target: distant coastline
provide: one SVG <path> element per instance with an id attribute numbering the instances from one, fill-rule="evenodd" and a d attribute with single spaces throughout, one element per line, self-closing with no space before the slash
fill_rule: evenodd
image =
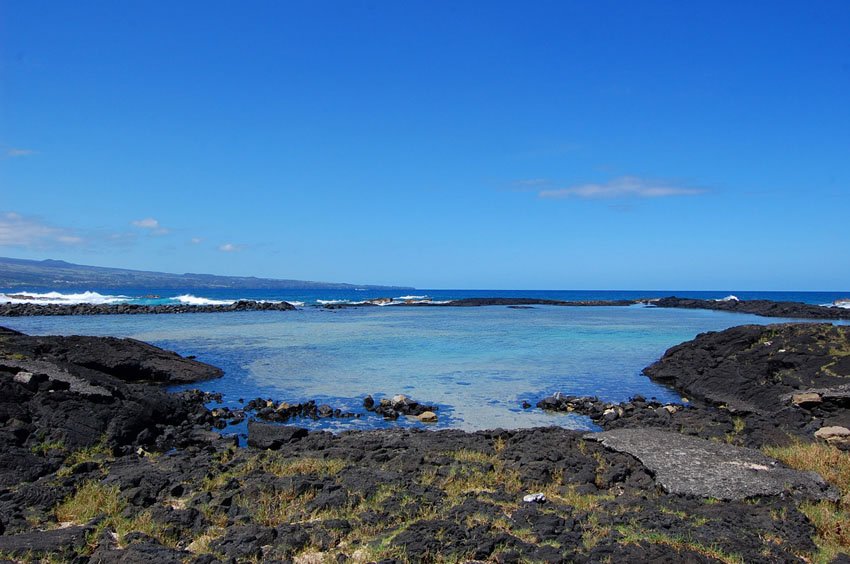
<path id="1" fill-rule="evenodd" d="M 58 260 L 34 260 L 0 257 L 0 288 L 14 288 L 27 289 L 32 288 L 73 289 L 99 287 L 117 289 L 146 287 L 164 289 L 193 288 L 200 289 L 251 289 L 284 290 L 313 288 L 334 289 L 352 289 L 413 290 L 409 287 L 323 282 L 286 279 L 273 279 L 253 277 L 222 276 L 191 273 L 180 274 L 80 265 Z"/>

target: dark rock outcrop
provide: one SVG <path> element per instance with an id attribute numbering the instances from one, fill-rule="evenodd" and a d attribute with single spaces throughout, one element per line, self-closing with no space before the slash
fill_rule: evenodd
<path id="1" fill-rule="evenodd" d="M 133 339 L 108 337 L 70 336 L 33 337 L 6 333 L 3 337 L 0 349 L 9 360 L 19 360 L 19 370 L 29 371 L 26 360 L 32 360 L 42 364 L 53 363 L 59 366 L 68 365 L 87 368 L 113 377 L 126 383 L 139 382 L 166 384 L 179 384 L 196 382 L 221 377 L 222 371 L 218 368 Z M 33 370 L 38 370 L 37 365 L 32 365 Z M 90 379 L 97 379 L 93 374 Z"/>
<path id="2" fill-rule="evenodd" d="M 825 425 L 850 426 L 850 401 L 845 393 L 830 394 L 831 390 L 843 391 L 850 383 L 850 327 L 825 324 L 777 324 L 767 326 L 747 325 L 699 335 L 693 340 L 669 349 L 660 360 L 645 369 L 644 373 L 654 380 L 671 386 L 692 399 L 701 400 L 711 405 L 722 405 L 732 412 L 757 414 L 771 419 L 774 424 L 793 430 L 810 425 L 814 417 Z M 795 394 L 820 389 L 820 401 L 796 404 L 792 401 Z"/>
<path id="3" fill-rule="evenodd" d="M 128 304 L 75 304 L 71 305 L 59 304 L 14 303 L 0 303 L 0 317 L 44 316 L 91 315 L 169 314 L 206 313 L 248 311 L 287 311 L 298 309 L 288 302 L 262 302 L 250 300 L 240 300 L 231 304 L 225 305 L 150 305 Z"/>
<path id="4" fill-rule="evenodd" d="M 780 302 L 768 300 L 709 300 L 686 298 L 672 296 L 660 299 L 644 300 L 649 304 L 659 307 L 670 308 L 702 309 L 751 314 L 767 317 L 780 317 L 796 319 L 850 319 L 850 309 L 837 307 L 830 307 L 794 302 Z"/>
<path id="5" fill-rule="evenodd" d="M 10 535 L 0 535 L 0 554 L 8 556 L 15 556 L 19 557 L 51 555 L 71 556 L 86 545 L 86 535 L 94 528 L 90 526 L 74 526 L 65 528 L 45 531 L 34 531 Z"/>
<path id="6" fill-rule="evenodd" d="M 169 394 L 159 387 L 139 382 L 176 383 L 214 377 L 222 373 L 219 369 L 137 341 L 122 339 L 84 337 L 31 337 L 5 329 L 0 334 L 0 440 L 0 485 L 31 481 L 56 469 L 62 460 L 62 453 L 99 444 L 110 449 L 128 449 L 186 442 L 193 429 L 186 422 L 207 423 L 210 419 L 202 396 L 190 393 Z"/>
<path id="7" fill-rule="evenodd" d="M 264 423 L 256 421 L 249 421 L 248 426 L 248 445 L 255 448 L 264 449 L 279 449 L 284 445 L 298 441 L 308 435 L 308 429 L 298 427 L 277 425 L 269 423 Z"/>
<path id="8" fill-rule="evenodd" d="M 270 399 L 256 398 L 246 403 L 244 412 L 256 412 L 256 417 L 265 421 L 284 423 L 296 418 L 308 418 L 314 420 L 326 418 L 338 418 L 342 419 L 359 418 L 360 414 L 342 410 L 338 408 L 334 408 L 327 404 L 317 404 L 315 400 L 291 404 L 287 402 L 278 402 Z"/>

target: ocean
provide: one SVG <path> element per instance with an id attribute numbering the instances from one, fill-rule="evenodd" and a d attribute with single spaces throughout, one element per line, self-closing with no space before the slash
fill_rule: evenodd
<path id="1" fill-rule="evenodd" d="M 427 427 L 471 430 L 556 425 L 578 429 L 594 428 L 586 417 L 569 414 L 554 415 L 520 407 L 524 400 L 532 404 L 552 393 L 595 396 L 618 402 L 639 393 L 666 402 L 681 402 L 680 395 L 647 379 L 640 370 L 660 357 L 666 349 L 702 333 L 749 323 L 769 324 L 787 320 L 704 310 L 665 309 L 641 306 L 613 307 L 536 306 L 527 310 L 503 307 L 441 308 L 371 307 L 328 310 L 315 304 L 389 297 L 403 300 L 447 300 L 468 297 L 535 297 L 568 300 L 606 300 L 675 295 L 719 300 L 732 294 L 742 299 L 771 299 L 823 304 L 848 296 L 844 293 L 582 291 L 419 290 L 396 296 L 380 292 L 325 290 L 303 291 L 158 291 L 154 289 L 111 291 L 105 289 L 59 294 L 37 289 L 5 293 L 47 296 L 51 300 L 147 303 L 228 303 L 236 299 L 284 300 L 300 305 L 297 311 L 244 312 L 179 314 L 2 318 L 0 324 L 30 334 L 78 334 L 134 337 L 224 368 L 224 378 L 191 386 L 223 394 L 223 403 L 235 409 L 256 396 L 295 403 L 311 399 L 362 415 L 355 419 L 296 420 L 304 427 L 334 431 L 424 425 L 404 418 L 391 423 L 362 409 L 364 396 L 379 398 L 400 393 L 438 407 L 438 422 Z"/>
<path id="2" fill-rule="evenodd" d="M 352 289 L 341 290 L 319 289 L 278 290 L 212 289 L 199 291 L 191 289 L 124 288 L 119 290 L 106 288 L 56 291 L 50 288 L 35 288 L 21 289 L 0 289 L 0 302 L 35 301 L 46 303 L 128 303 L 144 305 L 186 304 L 190 305 L 227 304 L 239 299 L 277 301 L 287 301 L 298 306 L 319 305 L 329 303 L 354 303 L 381 298 L 391 298 L 397 302 L 426 300 L 441 301 L 479 297 L 524 297 L 571 301 L 594 300 L 624 300 L 673 296 L 706 299 L 721 299 L 731 295 L 743 300 L 761 299 L 777 301 L 791 301 L 830 306 L 834 301 L 850 298 L 850 291 L 838 292 L 775 292 L 723 290 L 714 291 L 660 290 L 456 290 L 449 289 L 408 290 L 403 293 L 396 290 Z"/>

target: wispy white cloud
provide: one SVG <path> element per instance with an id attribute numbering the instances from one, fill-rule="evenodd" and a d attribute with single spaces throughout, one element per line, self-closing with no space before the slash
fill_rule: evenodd
<path id="1" fill-rule="evenodd" d="M 170 229 L 161 226 L 158 220 L 154 218 L 146 218 L 139 220 L 135 220 L 131 222 L 132 225 L 139 228 L 149 230 L 151 234 L 158 235 L 163 235 L 168 233 Z"/>
<path id="2" fill-rule="evenodd" d="M 203 242 L 203 239 L 199 237 L 193 237 L 190 239 L 190 243 L 195 245 L 199 244 Z"/>
<path id="3" fill-rule="evenodd" d="M 245 246 L 231 243 L 225 243 L 218 247 L 219 251 L 228 253 L 241 251 Z"/>
<path id="4" fill-rule="evenodd" d="M 706 189 L 683 186 L 668 182 L 655 180 L 650 180 L 632 176 L 623 176 L 603 184 L 593 183 L 572 186 L 564 188 L 556 188 L 540 190 L 538 196 L 545 199 L 562 199 L 569 198 L 592 199 L 639 198 L 657 198 L 698 195 L 705 193 Z"/>
<path id="5" fill-rule="evenodd" d="M 37 154 L 37 151 L 29 149 L 17 148 L 8 148 L 5 152 L 5 157 L 10 158 L 24 157 L 33 155 Z"/>
<path id="6" fill-rule="evenodd" d="M 53 226 L 37 218 L 31 217 L 26 217 L 14 212 L 0 212 L 0 246 L 32 248 L 48 248 L 73 246 L 85 243 L 85 239 L 73 231 L 65 228 Z"/>

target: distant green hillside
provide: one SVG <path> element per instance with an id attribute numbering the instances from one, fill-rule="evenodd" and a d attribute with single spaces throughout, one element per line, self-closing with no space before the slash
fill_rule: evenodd
<path id="1" fill-rule="evenodd" d="M 176 288 L 219 289 L 349 289 L 355 288 L 408 290 L 412 287 L 361 285 L 282 279 L 269 279 L 253 277 L 239 277 L 189 273 L 177 274 L 79 265 L 57 260 L 46 260 L 40 261 L 0 257 L 0 288 L 17 288 L 34 287 L 58 289 L 69 288 L 79 289 L 102 288 L 118 289 L 125 288 L 148 288 L 165 289 Z"/>

